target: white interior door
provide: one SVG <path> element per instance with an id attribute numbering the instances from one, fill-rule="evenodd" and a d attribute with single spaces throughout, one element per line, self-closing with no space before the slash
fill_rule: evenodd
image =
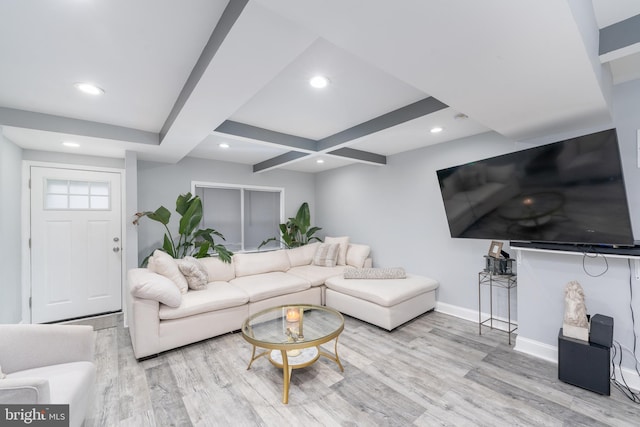
<path id="1" fill-rule="evenodd" d="M 31 284 L 32 323 L 51 322 L 121 310 L 121 270 L 121 175 L 117 172 L 108 172 L 32 166 L 30 171 L 31 181 Z"/>

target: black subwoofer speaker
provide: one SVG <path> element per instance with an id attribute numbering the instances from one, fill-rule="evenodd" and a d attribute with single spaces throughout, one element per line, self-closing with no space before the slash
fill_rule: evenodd
<path id="1" fill-rule="evenodd" d="M 561 381 L 604 395 L 610 395 L 610 373 L 609 369 L 610 361 L 610 348 L 608 347 L 564 336 L 561 327 L 558 337 L 558 377 Z"/>

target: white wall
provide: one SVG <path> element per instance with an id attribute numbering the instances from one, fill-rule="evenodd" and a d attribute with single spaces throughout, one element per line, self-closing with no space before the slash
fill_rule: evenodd
<path id="1" fill-rule="evenodd" d="M 0 298 L 0 323 L 18 323 L 21 319 L 21 245 L 20 224 L 21 202 L 21 170 L 22 150 L 3 136 L 0 131 L 0 236 L 2 243 L 0 247 Z"/>
<path id="2" fill-rule="evenodd" d="M 303 202 L 307 201 L 310 207 L 312 222 L 315 222 L 314 210 L 315 202 L 315 176 L 310 174 L 280 170 L 254 174 L 251 165 L 245 165 L 186 157 L 177 164 L 170 164 L 142 161 L 138 161 L 138 210 L 143 211 L 153 211 L 163 204 L 172 214 L 171 225 L 172 234 L 177 228 L 179 214 L 174 212 L 177 195 L 191 191 L 191 181 L 199 181 L 234 184 L 279 187 L 285 188 L 285 217 L 295 216 L 296 211 Z M 164 230 L 162 225 L 143 217 L 138 227 L 139 260 L 143 260 L 154 248 L 161 246 Z M 135 212 L 127 212 L 128 220 L 132 220 Z"/>

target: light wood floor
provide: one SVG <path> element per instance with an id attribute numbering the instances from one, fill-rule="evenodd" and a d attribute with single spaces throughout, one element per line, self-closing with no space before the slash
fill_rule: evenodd
<path id="1" fill-rule="evenodd" d="M 252 350 L 239 333 L 229 334 L 164 353 L 155 358 L 139 362 L 134 359 L 128 331 L 121 326 L 98 330 L 96 354 L 98 373 L 93 402 L 85 426 L 425 426 L 441 425 L 460 426 L 481 426 L 640 425 L 640 405 L 633 404 L 614 388 L 609 398 L 559 382 L 556 365 L 512 351 L 504 332 L 488 330 L 478 337 L 477 324 L 432 311 L 390 333 L 347 316 L 344 329 L 337 348 L 345 370 L 342 374 L 334 362 L 322 357 L 314 366 L 294 371 L 288 405 L 282 404 L 282 374 L 264 358 L 258 359 L 249 370 L 245 369 Z"/>

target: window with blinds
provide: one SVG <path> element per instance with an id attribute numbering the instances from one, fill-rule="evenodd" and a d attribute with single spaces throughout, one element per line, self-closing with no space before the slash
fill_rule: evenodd
<path id="1" fill-rule="evenodd" d="M 223 184 L 215 184 L 197 183 L 195 187 L 195 194 L 201 198 L 203 205 L 203 217 L 202 226 L 212 228 L 223 234 L 226 240 L 224 244 L 228 249 L 235 252 L 254 251 L 267 238 L 280 236 L 279 225 L 283 220 L 284 189 L 278 188 L 238 186 Z M 279 242 L 272 242 L 261 249 L 279 247 Z"/>

